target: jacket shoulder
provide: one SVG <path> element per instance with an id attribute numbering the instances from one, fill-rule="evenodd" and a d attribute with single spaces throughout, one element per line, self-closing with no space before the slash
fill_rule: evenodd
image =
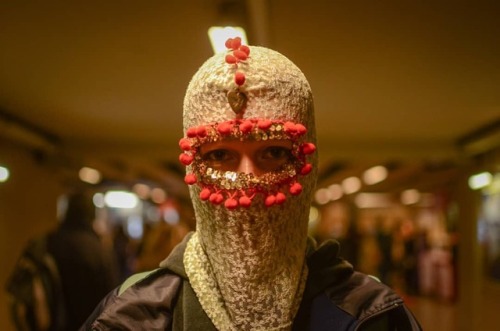
<path id="1" fill-rule="evenodd" d="M 313 300 L 311 308 L 311 322 L 318 321 L 329 321 L 333 324 L 326 326 L 313 327 L 312 330 L 332 330 L 328 328 L 335 325 L 335 329 L 350 330 L 401 330 L 416 331 L 421 329 L 418 323 L 412 314 L 404 304 L 403 299 L 389 287 L 379 281 L 375 278 L 359 272 L 354 272 L 349 278 L 339 284 L 331 286 Z"/>
<path id="2" fill-rule="evenodd" d="M 156 330 L 167 329 L 172 321 L 173 310 L 181 282 L 181 277 L 164 268 L 160 268 L 147 272 L 136 274 L 128 278 L 123 284 L 108 295 L 98 306 L 91 316 L 80 330 L 105 330 L 114 329 L 137 330 L 142 329 L 145 324 Z"/>

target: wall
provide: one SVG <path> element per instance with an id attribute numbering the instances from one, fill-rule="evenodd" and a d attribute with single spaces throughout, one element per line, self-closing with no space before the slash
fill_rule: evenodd
<path id="1" fill-rule="evenodd" d="M 56 199 L 62 192 L 62 187 L 55 176 L 49 169 L 40 166 L 30 152 L 25 149 L 11 144 L 0 137 L 0 165 L 8 167 L 10 171 L 10 176 L 9 180 L 0 184 L 0 259 L 1 263 L 0 272 L 0 330 L 7 331 L 14 331 L 8 311 L 8 298 L 4 290 L 6 281 L 26 241 L 30 238 L 56 226 Z"/>

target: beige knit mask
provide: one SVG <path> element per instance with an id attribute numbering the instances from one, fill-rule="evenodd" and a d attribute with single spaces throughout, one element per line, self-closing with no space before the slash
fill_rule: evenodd
<path id="1" fill-rule="evenodd" d="M 229 40 L 227 53 L 215 55 L 204 63 L 191 80 L 184 101 L 184 137 L 180 142 L 182 153 L 179 160 L 188 167 L 185 181 L 189 184 L 197 221 L 196 233 L 189 242 L 184 259 L 187 274 L 202 306 L 219 330 L 289 330 L 300 301 L 307 271 L 304 261 L 310 200 L 316 179 L 315 133 L 312 95 L 310 87 L 304 75 L 292 62 L 282 55 L 267 48 L 241 46 L 238 40 Z M 291 158 L 277 169 L 260 175 L 211 168 L 199 151 L 204 144 L 225 140 L 252 141 L 291 141 Z"/>

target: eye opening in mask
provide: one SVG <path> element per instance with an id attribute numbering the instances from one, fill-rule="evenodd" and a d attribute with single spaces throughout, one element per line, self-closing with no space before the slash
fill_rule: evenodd
<path id="1" fill-rule="evenodd" d="M 287 164 L 293 163 L 296 159 L 293 152 L 293 143 L 289 140 L 276 140 L 256 141 L 248 140 L 242 141 L 241 140 L 222 140 L 214 142 L 209 142 L 200 146 L 199 151 L 202 162 L 204 162 L 206 166 L 218 171 L 229 171 L 251 173 L 258 176 L 268 172 L 279 171 Z"/>
<path id="2" fill-rule="evenodd" d="M 267 207 L 283 204 L 290 197 L 300 195 L 303 190 L 298 178 L 308 175 L 314 169 L 313 165 L 306 159 L 316 151 L 315 144 L 306 140 L 307 128 L 301 123 L 289 121 L 262 119 L 239 119 L 200 125 L 186 129 L 186 135 L 178 141 L 182 152 L 179 156 L 179 161 L 188 168 L 184 181 L 187 185 L 196 185 L 200 187 L 199 198 L 216 205 L 223 203 L 226 208 L 231 209 L 250 206 L 255 196 L 262 196 Z"/>

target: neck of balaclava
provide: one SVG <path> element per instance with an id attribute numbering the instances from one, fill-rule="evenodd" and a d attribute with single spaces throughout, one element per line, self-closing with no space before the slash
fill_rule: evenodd
<path id="1" fill-rule="evenodd" d="M 195 203 L 197 215 L 197 231 L 200 243 L 209 261 L 210 271 L 214 278 L 229 316 L 236 328 L 240 330 L 252 329 L 279 330 L 289 329 L 299 305 L 307 272 L 304 262 L 307 238 L 308 209 L 302 204 L 292 200 L 280 206 L 264 207 L 262 202 L 255 201 L 249 209 L 228 210 L 222 206 L 215 206 L 202 202 Z"/>

